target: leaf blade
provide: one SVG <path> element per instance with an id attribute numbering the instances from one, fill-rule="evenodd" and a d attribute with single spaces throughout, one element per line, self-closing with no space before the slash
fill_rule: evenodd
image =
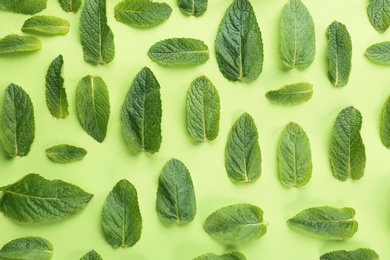
<path id="1" fill-rule="evenodd" d="M 388 0 L 371 0 L 369 5 L 367 9 L 367 13 L 371 24 L 374 28 L 376 30 L 381 33 L 383 33 L 389 28 L 390 24 L 390 1 Z"/>
<path id="2" fill-rule="evenodd" d="M 386 41 L 378 43 L 372 45 L 366 49 L 365 54 L 370 60 L 376 63 L 383 65 L 390 65 L 390 41 Z"/>
<path id="3" fill-rule="evenodd" d="M 352 259 L 357 260 L 379 260 L 379 256 L 374 250 L 366 248 L 358 248 L 358 249 L 350 251 L 342 250 L 333 251 L 322 255 L 319 260 L 348 260 Z"/>
<path id="4" fill-rule="evenodd" d="M 83 148 L 78 147 L 70 145 L 63 144 L 61 145 L 57 145 L 46 149 L 46 154 L 50 160 L 54 162 L 61 163 L 68 163 L 76 161 L 81 160 L 84 158 L 87 153 L 87 151 Z"/>
<path id="5" fill-rule="evenodd" d="M 11 0 L 2 0 L 0 3 L 0 7 L 6 8 L 5 9 L 15 13 L 19 13 L 32 15 L 46 9 L 47 1 L 48 0 L 21 0 L 17 1 Z"/>
<path id="6" fill-rule="evenodd" d="M 83 256 L 80 260 L 103 260 L 103 258 L 94 250 L 92 250 L 90 251 Z"/>
<path id="7" fill-rule="evenodd" d="M 1 248 L 0 253 L 0 259 L 11 259 L 24 260 L 33 259 L 48 260 L 52 258 L 54 248 L 50 241 L 40 237 L 26 237 L 22 238 L 15 239 L 7 243 Z"/>
<path id="8" fill-rule="evenodd" d="M 311 99 L 313 92 L 313 85 L 309 83 L 305 82 L 300 82 L 302 83 L 297 83 L 286 85 L 281 88 L 277 90 L 268 91 L 266 94 L 266 98 L 273 102 L 277 104 L 288 105 L 295 105 L 303 103 Z"/>
<path id="9" fill-rule="evenodd" d="M 26 20 L 23 25 L 21 29 L 24 32 L 43 34 L 50 35 L 64 35 L 68 33 L 70 25 L 69 21 L 66 20 L 55 16 L 40 15 L 36 15 Z"/>
<path id="10" fill-rule="evenodd" d="M 204 14 L 204 13 L 207 9 L 208 4 L 208 0 L 179 0 L 178 3 L 180 9 L 184 14 L 193 16 L 198 17 Z"/>
<path id="11" fill-rule="evenodd" d="M 76 13 L 81 6 L 82 2 L 81 0 L 59 0 L 60 5 L 63 10 L 67 12 L 72 12 Z"/>
<path id="12" fill-rule="evenodd" d="M 390 96 L 386 101 L 383 107 L 382 111 L 381 130 L 380 135 L 381 133 L 381 139 L 382 143 L 385 147 L 390 148 Z"/>
<path id="13" fill-rule="evenodd" d="M 16 34 L 12 34 L 4 37 L 5 38 L 0 39 L 0 54 L 20 53 L 36 51 L 40 49 L 42 44 L 40 40 L 38 38 L 31 36 L 20 36 Z"/>

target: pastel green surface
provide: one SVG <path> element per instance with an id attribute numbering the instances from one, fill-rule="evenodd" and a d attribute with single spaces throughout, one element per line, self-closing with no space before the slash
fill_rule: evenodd
<path id="1" fill-rule="evenodd" d="M 286 0 L 263 1 L 252 0 L 264 42 L 264 66 L 262 74 L 254 81 L 243 84 L 230 82 L 223 77 L 216 63 L 214 43 L 219 24 L 227 8 L 232 1 L 220 0 L 209 1 L 208 9 L 201 17 L 187 17 L 178 9 L 176 0 L 163 0 L 174 9 L 170 18 L 164 23 L 155 28 L 144 30 L 132 28 L 115 20 L 113 10 L 118 1 L 107 1 L 107 16 L 109 24 L 115 35 L 116 58 L 105 66 L 92 66 L 84 61 L 78 30 L 80 10 L 75 14 L 64 12 L 57 1 L 48 1 L 47 8 L 39 14 L 57 16 L 68 20 L 74 27 L 65 36 L 41 37 L 42 49 L 36 52 L 0 56 L 0 101 L 4 96 L 5 88 L 12 82 L 22 87 L 31 96 L 35 112 L 36 137 L 28 156 L 9 160 L 0 146 L 0 186 L 12 183 L 31 172 L 36 172 L 48 179 L 59 179 L 74 184 L 95 195 L 87 207 L 79 213 L 65 220 L 47 225 L 21 225 L 0 214 L 0 246 L 18 237 L 33 236 L 44 237 L 55 246 L 54 260 L 80 259 L 86 252 L 95 249 L 103 259 L 169 260 L 176 259 L 193 259 L 208 252 L 220 255 L 230 251 L 212 239 L 203 229 L 204 221 L 210 213 L 224 206 L 239 203 L 249 203 L 261 207 L 269 224 L 267 234 L 259 240 L 244 244 L 234 250 L 242 253 L 249 259 L 288 259 L 313 260 L 330 251 L 372 248 L 380 255 L 380 259 L 390 259 L 390 227 L 389 223 L 390 199 L 389 151 L 380 141 L 380 122 L 383 105 L 390 94 L 388 68 L 371 62 L 363 54 L 367 46 L 390 39 L 390 30 L 382 35 L 372 28 L 365 12 L 369 1 L 304 1 L 315 22 L 317 35 L 317 54 L 311 66 L 304 71 L 294 70 L 286 71 L 281 63 L 278 50 L 280 13 Z M 148 66 L 155 74 L 161 86 L 161 96 L 163 107 L 161 148 L 158 153 L 132 153 L 122 136 L 120 116 L 125 97 L 136 75 L 144 66 Z M 367 158 L 366 175 L 359 181 L 340 182 L 333 177 L 329 160 L 330 138 L 335 120 L 340 110 L 352 105 L 360 110 L 364 118 L 361 133 L 366 146 Z M 107 195 L 118 181 L 127 178 L 137 189 L 143 224 L 141 239 L 131 248 L 114 250 L 105 240 L 100 225 L 102 207 Z M 159 173 L 169 158 L 176 158 L 184 162 L 191 173 L 197 198 L 197 215 L 191 224 L 180 227 L 163 225 L 157 216 L 155 205 Z M 244 111 L 250 113 L 257 125 L 263 158 L 261 179 L 251 185 L 236 185 L 227 178 L 224 163 L 224 149 L 231 126 Z M 327 242 L 303 235 L 289 228 L 285 221 L 303 209 L 321 205 L 338 207 L 351 206 L 356 210 L 360 228 L 353 238 L 341 243 Z M 278 181 L 276 151 L 281 132 L 289 121 L 298 122 L 310 138 L 313 163 L 313 174 L 309 183 L 300 189 L 287 189 Z M 192 81 L 201 75 L 206 75 L 219 90 L 221 105 L 220 132 L 214 141 L 197 145 L 192 140 L 186 125 L 186 101 L 188 88 Z M 96 142 L 80 127 L 75 104 L 76 87 L 79 80 L 88 74 L 102 77 L 110 89 L 111 113 L 106 138 L 103 143 Z M 158 41 L 173 37 L 185 37 L 201 39 L 210 47 L 210 59 L 204 65 L 188 68 L 168 68 L 151 61 L 147 54 L 148 48 Z M 346 87 L 339 89 L 334 88 L 328 78 L 327 43 L 326 29 L 336 19 L 347 26 L 353 41 L 353 69 Z M 69 116 L 63 120 L 54 119 L 48 111 L 45 100 L 45 76 L 49 63 L 61 53 L 65 61 L 63 77 L 69 103 Z M 265 93 L 280 86 L 301 81 L 311 82 L 316 88 L 311 101 L 295 106 L 278 106 L 266 100 Z M 59 143 L 75 144 L 88 150 L 88 154 L 82 161 L 65 165 L 52 163 L 46 156 L 45 149 Z M 18 32 L 28 16 L 0 11 L 0 37 Z"/>

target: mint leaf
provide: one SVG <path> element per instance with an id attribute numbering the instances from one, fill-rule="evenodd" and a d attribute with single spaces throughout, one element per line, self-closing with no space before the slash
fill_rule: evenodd
<path id="1" fill-rule="evenodd" d="M 31 36 L 20 36 L 15 34 L 11 34 L 4 37 L 4 38 L 0 39 L 0 54 L 17 53 L 26 52 L 30 52 L 38 50 L 41 48 L 41 42 L 38 38 Z"/>
<path id="2" fill-rule="evenodd" d="M 80 34 L 82 46 L 83 47 L 84 59 L 89 63 L 94 65 L 101 64 L 106 64 L 112 61 L 115 55 L 114 36 L 110 28 L 107 24 L 106 9 L 106 0 L 85 0 L 85 1 L 80 18 Z"/>
<path id="3" fill-rule="evenodd" d="M 343 208 L 337 208 L 326 206 L 321 207 L 315 207 L 303 210 L 295 216 L 287 221 L 289 226 L 295 229 L 311 235 L 317 238 L 327 240 L 344 240 L 352 237 L 358 229 L 358 223 L 354 220 L 355 210 L 347 207 Z"/>
<path id="4" fill-rule="evenodd" d="M 196 214 L 196 202 L 195 193 L 191 177 L 189 172 L 185 165 L 180 160 L 172 159 L 166 163 L 160 175 L 156 203 L 156 209 L 159 216 L 162 221 L 168 224 L 177 223 L 178 225 L 191 223 Z"/>
<path id="5" fill-rule="evenodd" d="M 370 0 L 370 3 L 367 9 L 368 16 L 371 24 L 378 32 L 383 33 L 389 28 L 390 24 L 390 1 L 388 0 Z"/>
<path id="6" fill-rule="evenodd" d="M 313 92 L 313 85 L 309 83 L 305 82 L 300 82 L 302 83 L 297 83 L 286 85 L 281 88 L 277 90 L 269 91 L 266 94 L 266 98 L 273 102 L 277 104 L 288 105 L 295 105 L 303 103 L 311 99 Z"/>
<path id="7" fill-rule="evenodd" d="M 12 0 L 1 0 L 0 3 L 0 7 L 12 12 L 32 15 L 46 9 L 47 1 L 48 0 L 16 0 L 18 1 Z"/>
<path id="8" fill-rule="evenodd" d="M 172 12 L 172 8 L 168 4 L 164 3 L 159 3 L 148 0 L 124 0 L 116 5 L 114 11 L 115 19 L 120 22 L 127 24 L 131 26 L 144 28 L 149 27 L 155 26 L 160 24 L 167 20 L 170 16 Z"/>
<path id="9" fill-rule="evenodd" d="M 287 125 L 283 131 L 281 139 L 279 143 L 277 152 L 278 168 L 279 178 L 284 186 L 291 187 L 305 186 L 309 181 L 312 174 L 312 163 L 311 150 L 309 140 L 305 132 L 298 124 L 292 122 Z"/>
<path id="10" fill-rule="evenodd" d="M 8 217 L 19 222 L 32 223 L 47 223 L 61 220 L 75 214 L 83 209 L 89 202 L 93 196 L 75 185 L 58 180 L 48 180 L 37 174 L 29 174 L 24 177 L 13 184 L 0 188 L 3 193 L 0 203 L 0 210 Z"/>
<path id="11" fill-rule="evenodd" d="M 124 248 L 133 246 L 140 239 L 142 227 L 142 220 L 139 208 L 136 188 L 127 180 L 123 179 L 117 183 L 107 197 L 103 207 L 102 216 L 102 222 L 103 232 L 107 242 L 115 248 L 122 247 Z"/>
<path id="12" fill-rule="evenodd" d="M 248 81 L 252 81 L 258 78 L 262 70 L 263 64 L 263 44 L 260 29 L 257 22 L 255 13 L 252 6 L 248 0 L 234 0 L 227 10 L 225 15 L 220 24 L 215 43 L 217 61 L 221 72 L 226 79 L 233 81 L 242 81 L 245 79 Z"/>
<path id="13" fill-rule="evenodd" d="M 193 259 L 194 260 L 245 260 L 247 259 L 242 253 L 238 252 L 230 252 L 232 253 L 227 253 L 219 256 L 212 253 L 209 253 L 205 254 Z"/>
<path id="14" fill-rule="evenodd" d="M 370 47 L 366 49 L 365 54 L 370 60 L 379 64 L 386 65 L 390 65 L 390 41 L 386 41 L 384 42 L 378 43 L 370 46 Z"/>
<path id="15" fill-rule="evenodd" d="M 89 75 L 80 80 L 77 86 L 76 93 L 76 98 L 77 110 L 81 125 L 88 134 L 97 141 L 101 143 L 103 142 L 106 136 L 108 121 L 109 121 L 110 109 L 109 94 L 107 86 L 101 77 L 93 76 Z"/>
<path id="16" fill-rule="evenodd" d="M 82 260 L 103 260 L 103 258 L 94 250 L 92 250 L 86 254 L 81 258 L 79 259 Z"/>
<path id="17" fill-rule="evenodd" d="M 52 258 L 54 249 L 52 244 L 47 240 L 43 238 L 39 237 L 25 237 L 21 238 L 15 239 L 7 243 L 1 248 L 0 253 L 0 259 L 4 259 L 29 260 L 39 259 L 40 260 L 48 260 Z"/>
<path id="18" fill-rule="evenodd" d="M 280 35 L 280 39 L 279 52 L 283 62 L 287 67 L 291 68 L 306 69 L 311 65 L 314 59 L 316 49 L 315 38 L 315 29 L 313 20 L 306 6 L 299 0 L 289 0 L 287 4 L 283 8 L 282 13 Z"/>
<path id="19" fill-rule="evenodd" d="M 205 221 L 204 226 L 205 231 L 214 239 L 223 244 L 237 244 L 260 238 L 266 233 L 266 225 L 263 221 L 263 212 L 259 207 L 248 204 L 236 204 L 224 207 L 223 207 L 211 214 Z"/>
<path id="20" fill-rule="evenodd" d="M 69 21 L 66 20 L 58 17 L 52 16 L 41 15 L 37 15 L 30 18 L 25 21 L 21 29 L 24 32 L 43 34 L 50 35 L 63 35 L 68 33 L 70 25 Z"/>
<path id="21" fill-rule="evenodd" d="M 82 0 L 59 0 L 60 5 L 63 10 L 67 12 L 72 12 L 76 13 L 81 6 L 82 2 Z"/>
<path id="22" fill-rule="evenodd" d="M 320 257 L 320 260 L 379 260 L 379 255 L 373 250 L 365 248 L 360 248 L 355 250 L 349 251 L 343 250 L 333 251 L 325 254 Z"/>
<path id="23" fill-rule="evenodd" d="M 207 254 L 202 255 L 195 258 L 192 260 L 221 260 L 221 257 L 215 254 L 211 253 L 207 253 Z"/>
<path id="24" fill-rule="evenodd" d="M 349 77 L 351 71 L 352 47 L 351 38 L 349 33 L 345 25 L 336 21 L 335 21 L 327 28 L 328 40 L 328 49 L 329 67 L 328 76 L 330 80 L 335 87 L 343 87 L 348 83 Z"/>
<path id="25" fill-rule="evenodd" d="M 225 149 L 225 167 L 229 178 L 234 182 L 243 182 L 248 183 L 257 180 L 261 174 L 261 153 L 258 141 L 258 135 L 257 128 L 253 119 L 248 113 L 243 113 L 238 119 L 233 126 L 230 131 Z"/>
<path id="26" fill-rule="evenodd" d="M 64 80 L 62 76 L 63 63 L 64 63 L 62 55 L 57 56 L 51 63 L 48 69 L 46 76 L 46 103 L 50 112 L 53 117 L 60 118 L 64 118 L 69 115 L 68 108 L 68 104 L 66 92 L 63 86 Z"/>
<path id="27" fill-rule="evenodd" d="M 360 179 L 364 174 L 366 162 L 365 146 L 364 145 L 360 134 L 360 130 L 362 125 L 362 117 L 360 112 L 352 106 L 342 109 L 337 118 L 333 130 L 331 141 L 331 145 L 330 160 L 334 176 L 341 181 L 345 181 L 350 178 L 356 180 Z"/>
<path id="28" fill-rule="evenodd" d="M 173 38 L 160 41 L 151 46 L 148 52 L 149 57 L 154 61 L 161 64 L 166 65 L 184 65 L 193 66 L 202 64 L 206 62 L 209 58 L 209 49 L 203 41 L 195 39 L 189 38 Z"/>
<path id="29" fill-rule="evenodd" d="M 0 126 L 2 143 L 5 150 L 11 157 L 20 156 L 26 156 L 29 152 L 35 136 L 35 130 L 34 111 L 32 102 L 28 94 L 20 87 L 12 83 L 6 88 L 4 97 L 2 110 L 0 120 Z"/>
<path id="30" fill-rule="evenodd" d="M 160 86 L 152 71 L 145 66 L 136 76 L 126 98 L 122 108 L 122 133 L 124 138 L 130 146 L 136 151 L 145 151 L 151 153 L 157 152 L 160 148 L 162 139 L 161 132 L 162 110 L 160 91 Z"/>
<path id="31" fill-rule="evenodd" d="M 200 76 L 192 82 L 187 95 L 187 127 L 190 134 L 195 141 L 199 142 L 212 141 L 218 136 L 220 115 L 220 98 L 217 90 L 211 81 L 206 76 Z"/>
<path id="32" fill-rule="evenodd" d="M 381 130 L 381 138 L 383 145 L 387 147 L 388 148 L 390 148 L 390 96 L 386 101 L 382 110 Z"/>
<path id="33" fill-rule="evenodd" d="M 70 145 L 63 144 L 61 145 L 57 145 L 46 149 L 46 154 L 48 158 L 55 162 L 60 163 L 67 163 L 72 162 L 83 159 L 87 153 L 85 149 L 78 147 Z"/>
<path id="34" fill-rule="evenodd" d="M 178 4 L 180 9 L 184 14 L 188 15 L 192 15 L 196 17 L 203 15 L 206 10 L 207 10 L 208 0 L 178 0 Z"/>

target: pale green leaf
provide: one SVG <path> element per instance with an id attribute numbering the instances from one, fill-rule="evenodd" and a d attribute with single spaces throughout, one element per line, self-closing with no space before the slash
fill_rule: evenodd
<path id="1" fill-rule="evenodd" d="M 63 35 L 68 33 L 70 25 L 69 21 L 66 20 L 58 17 L 52 16 L 41 15 L 37 15 L 30 18 L 25 21 L 21 29 L 24 32 L 43 34 L 50 35 Z"/>
<path id="2" fill-rule="evenodd" d="M 376 63 L 384 65 L 390 65 L 390 41 L 387 41 L 383 42 L 377 43 L 373 45 L 366 49 L 365 54 L 370 60 Z"/>
<path id="3" fill-rule="evenodd" d="M 211 253 L 207 253 L 207 254 L 202 255 L 195 258 L 192 260 L 221 260 L 221 257 L 215 254 Z"/>
<path id="4" fill-rule="evenodd" d="M 211 81 L 206 76 L 200 76 L 192 82 L 187 95 L 187 127 L 190 134 L 195 141 L 199 142 L 212 141 L 218 136 L 219 131 L 220 109 L 220 98 L 217 90 Z"/>
<path id="5" fill-rule="evenodd" d="M 321 207 L 315 207 L 303 210 L 292 218 L 290 218 L 287 222 L 289 226 L 304 233 L 309 234 L 317 238 L 327 240 L 344 240 L 352 237 L 358 229 L 358 223 L 354 220 L 355 210 L 347 207 L 343 208 L 337 208 L 326 206 Z"/>
<path id="6" fill-rule="evenodd" d="M 365 248 L 360 248 L 355 250 L 349 251 L 343 250 L 333 251 L 325 254 L 320 257 L 320 260 L 379 260 L 379 255 L 373 250 Z"/>
<path id="7" fill-rule="evenodd" d="M 365 146 L 364 146 L 360 132 L 362 124 L 362 117 L 360 111 L 351 106 L 342 110 L 339 114 L 334 125 L 331 143 L 330 160 L 334 176 L 341 181 L 345 181 L 350 178 L 354 180 L 360 179 L 364 174 L 366 162 Z"/>
<path id="8" fill-rule="evenodd" d="M 57 145 L 46 149 L 46 154 L 48 158 L 55 162 L 60 163 L 67 163 L 72 162 L 83 159 L 87 153 L 85 149 L 78 147 L 70 145 L 63 144 L 61 145 Z"/>
<path id="9" fill-rule="evenodd" d="M 242 253 L 238 252 L 230 252 L 232 253 L 227 253 L 219 256 L 212 253 L 208 253 L 195 258 L 192 260 L 246 260 L 247 258 Z"/>
<path id="10" fill-rule="evenodd" d="M 102 222 L 103 232 L 107 242 L 115 248 L 122 247 L 130 247 L 137 243 L 141 236 L 142 226 L 142 219 L 139 207 L 136 188 L 127 180 L 123 179 L 117 183 L 107 197 L 103 206 L 102 217 Z"/>
<path id="11" fill-rule="evenodd" d="M 378 32 L 383 33 L 389 28 L 390 24 L 390 0 L 370 0 L 370 3 L 367 9 L 368 16 L 370 21 L 372 25 Z"/>
<path id="12" fill-rule="evenodd" d="M 151 153 L 157 152 L 160 148 L 162 139 L 161 132 L 162 110 L 160 91 L 160 86 L 152 71 L 145 66 L 136 76 L 123 104 L 122 111 L 122 133 L 124 138 L 133 149 L 137 151 L 145 151 Z"/>
<path id="13" fill-rule="evenodd" d="M 232 127 L 230 131 L 225 149 L 225 167 L 229 178 L 234 182 L 243 182 L 248 183 L 257 180 L 261 174 L 261 153 L 258 141 L 258 135 L 257 128 L 253 119 L 248 113 L 243 113 Z"/>
<path id="14" fill-rule="evenodd" d="M 382 111 L 381 130 L 381 138 L 383 145 L 387 147 L 388 148 L 390 148 L 390 97 L 389 97 L 383 107 Z"/>
<path id="15" fill-rule="evenodd" d="M 52 258 L 54 249 L 52 244 L 47 240 L 43 238 L 39 237 L 26 237 L 22 238 L 15 239 L 7 243 L 1 248 L 0 253 L 0 259 L 9 260 L 48 260 Z"/>
<path id="16" fill-rule="evenodd" d="M 79 259 L 82 260 L 103 260 L 103 259 L 95 250 L 91 250 L 91 251 L 87 253 L 81 258 Z"/>
<path id="17" fill-rule="evenodd" d="M 187 15 L 191 15 L 197 17 L 203 15 L 204 13 L 207 9 L 208 4 L 208 0 L 178 0 L 178 4 L 180 9 L 183 13 Z"/>
<path id="18" fill-rule="evenodd" d="M 0 204 L 0 210 L 8 217 L 19 222 L 34 223 L 47 223 L 61 220 L 75 214 L 83 209 L 89 202 L 92 199 L 93 195 L 86 192 L 74 185 L 60 180 L 48 180 L 37 174 L 29 174 L 13 184 L 0 188 L 3 193 Z"/>
<path id="19" fill-rule="evenodd" d="M 220 70 L 226 79 L 233 81 L 242 81 L 245 79 L 248 81 L 252 81 L 258 78 L 262 70 L 263 64 L 263 43 L 260 29 L 257 22 L 255 13 L 252 6 L 248 0 L 234 0 L 227 10 L 225 15 L 220 24 L 215 43 L 216 53 L 216 57 Z"/>
<path id="20" fill-rule="evenodd" d="M 34 111 L 32 102 L 28 94 L 20 87 L 11 83 L 7 88 L 5 92 L 0 120 L 1 137 L 3 146 L 4 148 L 11 157 L 20 156 L 26 156 L 29 152 L 35 136 L 35 130 Z"/>
<path id="21" fill-rule="evenodd" d="M 28 14 L 32 15 L 46 9 L 47 1 L 48 0 L 1 0 L 0 3 L 0 8 L 3 8 L 9 11 L 16 13 Z"/>
<path id="22" fill-rule="evenodd" d="M 16 53 L 29 52 L 36 51 L 40 49 L 42 44 L 40 40 L 37 38 L 33 36 L 20 36 L 15 34 L 11 34 L 4 37 L 4 38 L 0 39 L 0 54 Z"/>
<path id="23" fill-rule="evenodd" d="M 72 12 L 76 13 L 81 6 L 82 2 L 82 0 L 59 0 L 59 2 L 61 6 L 62 9 L 67 12 Z"/>
<path id="24" fill-rule="evenodd" d="M 312 98 L 313 92 L 313 85 L 309 83 L 305 82 L 300 82 L 302 83 L 297 83 L 286 85 L 281 88 L 277 90 L 268 91 L 266 94 L 266 98 L 273 102 L 277 104 L 288 105 L 295 105 L 303 103 L 307 101 Z"/>

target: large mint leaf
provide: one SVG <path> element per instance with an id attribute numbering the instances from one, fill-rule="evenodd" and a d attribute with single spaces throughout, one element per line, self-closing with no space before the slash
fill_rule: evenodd
<path id="1" fill-rule="evenodd" d="M 3 193 L 0 203 L 0 209 L 6 216 L 19 222 L 36 223 L 44 223 L 57 221 L 68 217 L 82 210 L 89 202 L 92 199 L 93 195 L 86 192 L 74 185 L 60 180 L 48 180 L 37 174 L 29 174 L 13 184 L 0 188 Z"/>
<path id="2" fill-rule="evenodd" d="M 287 221 L 290 227 L 324 240 L 344 240 L 352 237 L 358 229 L 358 223 L 354 220 L 355 210 L 351 208 L 337 208 L 326 206 L 321 207 L 316 207 L 307 209 L 302 211 L 292 218 Z"/>
<path id="3" fill-rule="evenodd" d="M 91 251 L 87 253 L 81 258 L 79 259 L 82 260 L 103 260 L 103 259 L 95 250 L 91 250 Z"/>
<path id="4" fill-rule="evenodd" d="M 229 177 L 234 182 L 243 182 L 248 183 L 257 180 L 261 174 L 261 153 L 258 141 L 258 135 L 257 128 L 253 119 L 248 113 L 243 113 L 232 127 L 230 131 L 225 149 L 225 167 Z"/>
<path id="5" fill-rule="evenodd" d="M 313 85 L 309 83 L 305 82 L 300 82 L 302 83 L 297 83 L 286 85 L 279 89 L 266 92 L 266 98 L 273 102 L 277 104 L 288 105 L 295 105 L 303 103 L 307 101 L 312 98 L 313 92 Z"/>
<path id="6" fill-rule="evenodd" d="M 383 145 L 387 147 L 388 148 L 390 148 L 390 96 L 386 101 L 382 110 L 381 130 L 381 138 Z"/>
<path id="7" fill-rule="evenodd" d="M 384 42 L 377 43 L 373 45 L 372 45 L 366 49 L 365 54 L 370 60 L 376 63 L 384 65 L 390 65 L 390 41 L 386 41 Z"/>
<path id="8" fill-rule="evenodd" d="M 219 131 L 220 109 L 220 98 L 217 90 L 211 81 L 206 76 L 200 76 L 192 82 L 187 95 L 187 127 L 190 134 L 195 141 L 199 142 L 212 141 L 218 136 Z"/>
<path id="9" fill-rule="evenodd" d="M 342 250 L 334 251 L 323 254 L 320 258 L 320 260 L 379 260 L 379 256 L 374 250 L 365 248 L 361 248 L 354 250 L 350 251 Z"/>
<path id="10" fill-rule="evenodd" d="M 255 13 L 252 6 L 248 0 L 234 0 L 227 10 L 225 15 L 220 24 L 215 43 L 217 61 L 220 70 L 226 79 L 233 81 L 242 81 L 245 79 L 248 81 L 252 81 L 258 78 L 262 70 L 263 64 L 263 46 L 261 34 L 256 18 Z"/>
<path id="11" fill-rule="evenodd" d="M 37 15 L 30 18 L 25 21 L 21 29 L 24 32 L 43 34 L 50 35 L 63 35 L 68 33 L 70 25 L 69 21 L 66 20 L 58 17 L 52 16 L 41 15 Z"/>
<path id="12" fill-rule="evenodd" d="M 82 2 L 82 0 L 59 0 L 59 2 L 61 6 L 62 9 L 67 12 L 72 12 L 76 13 L 81 6 Z"/>
<path id="13" fill-rule="evenodd" d="M 85 1 L 80 18 L 80 31 L 81 43 L 83 48 L 84 58 L 88 63 L 95 65 L 108 63 L 112 61 L 115 55 L 114 36 L 110 28 L 107 24 L 106 9 L 106 0 L 85 0 Z"/>
<path id="14" fill-rule="evenodd" d="M 83 128 L 90 136 L 100 143 L 104 141 L 106 135 L 110 112 L 109 92 L 107 86 L 101 77 L 86 76 L 78 83 L 76 91 L 76 98 L 77 110 L 80 121 Z"/>
<path id="15" fill-rule="evenodd" d="M 151 153 L 159 152 L 162 139 L 161 132 L 162 110 L 160 91 L 160 86 L 152 71 L 145 66 L 136 76 L 124 102 L 122 109 L 122 133 L 124 138 L 133 149 L 137 151 L 145 151 Z"/>
<path id="16" fill-rule="evenodd" d="M 39 237 L 27 237 L 15 239 L 7 243 L 1 248 L 0 253 L 0 259 L 11 260 L 48 260 L 52 258 L 54 249 L 52 244 L 47 240 L 43 238 Z"/>
<path id="17" fill-rule="evenodd" d="M 26 156 L 29 152 L 35 136 L 35 130 L 34 111 L 32 102 L 28 94 L 20 87 L 14 84 L 10 84 L 7 88 L 5 92 L 0 120 L 1 137 L 3 146 L 4 148 L 11 157 L 20 156 Z"/>
<path id="18" fill-rule="evenodd" d="M 192 15 L 196 17 L 200 16 L 207 10 L 208 0 L 178 0 L 178 4 L 180 9 L 184 14 L 188 15 Z"/>
<path id="19" fill-rule="evenodd" d="M 372 25 L 378 32 L 383 33 L 389 28 L 390 24 L 390 0 L 370 0 L 370 3 L 367 9 L 368 16 L 370 21 Z"/>
<path id="20" fill-rule="evenodd" d="M 102 217 L 102 222 L 103 232 L 107 242 L 115 248 L 122 247 L 130 247 L 137 243 L 141 236 L 142 226 L 142 219 L 139 207 L 136 188 L 127 180 L 123 179 L 117 183 L 107 197 L 103 206 Z"/>
<path id="21" fill-rule="evenodd" d="M 85 149 L 78 147 L 70 145 L 63 144 L 61 145 L 57 145 L 46 149 L 46 154 L 50 160 L 51 160 L 58 163 L 67 163 L 72 162 L 83 159 L 87 153 Z"/>
<path id="22" fill-rule="evenodd" d="M 362 117 L 360 112 L 352 106 L 342 109 L 337 118 L 333 130 L 331 141 L 331 145 L 330 160 L 334 176 L 341 181 L 345 181 L 350 178 L 354 180 L 360 179 L 364 174 L 366 162 L 365 146 L 364 145 L 360 134 L 360 130 L 362 125 Z"/>
<path id="23" fill-rule="evenodd" d="M 21 36 L 14 34 L 10 34 L 12 35 L 8 35 L 0 40 L 0 54 L 16 53 L 29 52 L 36 51 L 40 49 L 42 45 L 40 40 L 37 38 L 33 36 Z"/>
<path id="24" fill-rule="evenodd" d="M 280 39 L 279 52 L 283 62 L 287 67 L 291 68 L 306 69 L 311 65 L 314 59 L 316 46 L 315 41 L 315 31 L 313 19 L 305 5 L 299 0 L 289 0 L 287 4 L 283 7 L 281 20 Z"/>
<path id="25" fill-rule="evenodd" d="M 0 3 L 0 7 L 15 13 L 29 14 L 31 15 L 39 12 L 45 9 L 47 4 L 47 0 L 1 0 Z"/>

